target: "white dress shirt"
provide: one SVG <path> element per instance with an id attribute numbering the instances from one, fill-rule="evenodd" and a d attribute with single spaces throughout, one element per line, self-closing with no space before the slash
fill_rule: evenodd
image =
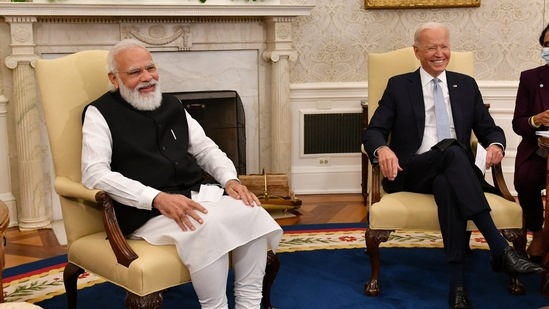
<path id="1" fill-rule="evenodd" d="M 438 143 L 435 112 L 434 104 L 433 85 L 432 81 L 434 77 L 429 74 L 422 68 L 420 68 L 420 74 L 424 99 L 425 109 L 425 124 L 423 137 L 421 147 L 417 150 L 416 154 L 420 154 L 432 149 L 430 148 Z M 440 80 L 439 84 L 441 87 L 447 111 L 450 128 L 450 134 L 452 138 L 456 138 L 455 128 L 451 110 L 451 104 L 449 96 L 448 86 L 446 76 L 446 70 L 436 77 Z"/>
<path id="2" fill-rule="evenodd" d="M 107 122 L 95 106 L 89 106 L 86 112 L 83 125 L 82 166 L 82 182 L 85 187 L 105 190 L 118 202 L 141 209 L 151 210 L 153 200 L 160 191 L 124 176 L 120 173 L 111 171 L 112 139 Z M 230 179 L 237 179 L 237 173 L 233 163 L 205 133 L 199 123 L 186 112 L 186 116 L 189 129 L 189 146 L 188 151 L 197 161 L 200 166 L 224 186 Z"/>

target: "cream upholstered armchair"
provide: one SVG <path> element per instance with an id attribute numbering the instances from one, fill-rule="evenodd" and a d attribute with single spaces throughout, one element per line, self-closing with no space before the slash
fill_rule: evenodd
<path id="1" fill-rule="evenodd" d="M 142 240 L 128 240 L 123 237 L 115 217 L 111 199 L 107 193 L 97 190 L 89 190 L 81 184 L 81 163 L 82 115 L 83 107 L 110 89 L 110 83 L 107 77 L 107 51 L 90 50 L 50 60 L 36 60 L 36 71 L 55 170 L 55 189 L 60 197 L 64 224 L 68 242 L 68 263 L 64 270 L 64 282 L 68 300 L 68 308 L 76 308 L 77 298 L 77 280 L 79 275 L 85 271 L 93 273 L 126 290 L 126 308 L 160 308 L 162 301 L 162 292 L 171 287 L 190 282 L 190 275 L 187 269 L 181 262 L 174 246 L 153 246 Z M 263 303 L 264 308 L 272 308 L 270 301 L 270 290 L 279 266 L 277 257 L 269 250 L 266 273 L 264 280 Z"/>
<path id="2" fill-rule="evenodd" d="M 437 209 L 433 195 L 407 192 L 401 192 L 388 194 L 384 193 L 381 184 L 382 176 L 378 165 L 374 165 L 367 169 L 369 173 L 368 222 L 368 228 L 365 235 L 367 251 L 370 258 L 372 271 L 371 278 L 366 284 L 364 290 L 365 294 L 369 296 L 377 296 L 380 292 L 379 283 L 380 261 L 379 244 L 388 240 L 391 232 L 397 230 L 440 231 L 437 214 Z M 414 54 L 413 47 L 409 47 L 385 53 L 368 53 L 368 119 L 371 118 L 385 89 L 388 79 L 392 76 L 416 70 L 421 65 Z M 506 239 L 513 242 L 514 247 L 521 251 L 525 250 L 526 238 L 522 228 L 522 209 L 515 201 L 506 186 L 500 164 L 492 168 L 493 183 L 502 193 L 503 197 L 489 193 L 485 193 L 491 208 L 491 213 L 496 225 L 503 233 Z M 448 70 L 473 75 L 474 67 L 473 54 L 469 52 L 452 52 Z M 524 286 L 515 278 L 510 278 L 509 291 L 513 294 L 524 294 Z M 468 227 L 470 231 L 475 229 L 474 223 L 469 222 Z M 473 150 L 475 143 L 475 139 L 472 135 Z"/>

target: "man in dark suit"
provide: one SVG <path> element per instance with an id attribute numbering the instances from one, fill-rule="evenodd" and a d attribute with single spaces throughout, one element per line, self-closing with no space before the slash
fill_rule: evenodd
<path id="1" fill-rule="evenodd" d="M 510 247 L 494 225 L 487 200 L 484 196 L 482 174 L 474 165 L 474 158 L 470 148 L 470 133 L 474 132 L 480 144 L 486 148 L 486 169 L 502 161 L 506 142 L 503 130 L 497 126 L 484 105 L 478 86 L 472 77 L 445 70 L 451 55 L 448 27 L 438 23 L 426 23 L 417 29 L 414 38 L 414 53 L 421 63 L 419 70 L 391 78 L 367 129 L 364 134 L 363 141 L 370 160 L 377 161 L 384 176 L 382 183 L 386 192 L 408 191 L 434 194 L 450 273 L 450 294 L 449 301 L 452 308 L 471 308 L 472 304 L 464 287 L 463 262 L 468 246 L 467 220 L 472 220 L 486 239 L 491 251 L 493 269 L 515 275 L 536 272 L 544 270 Z M 436 124 L 442 119 L 446 119 L 443 124 Z M 442 93 L 433 92 L 438 87 Z M 439 106 L 446 109 L 439 113 Z"/>

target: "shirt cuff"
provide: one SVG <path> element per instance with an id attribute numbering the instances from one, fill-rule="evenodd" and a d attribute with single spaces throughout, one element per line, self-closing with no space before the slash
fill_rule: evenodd
<path id="1" fill-rule="evenodd" d="M 145 187 L 141 195 L 140 202 L 138 206 L 136 207 L 139 209 L 151 210 L 153 207 L 153 202 L 154 198 L 162 191 L 160 191 L 151 187 Z"/>
<path id="2" fill-rule="evenodd" d="M 239 183 L 240 181 L 237 174 L 230 173 L 223 173 L 225 174 L 221 175 L 219 179 L 217 179 L 222 187 L 223 188 L 225 188 L 226 183 L 230 180 L 237 180 Z"/>
<path id="3" fill-rule="evenodd" d="M 374 157 L 377 158 L 378 158 L 378 155 L 377 154 L 379 149 L 380 149 L 384 147 L 389 147 L 386 145 L 382 145 L 384 146 L 381 146 L 375 149 L 373 153 Z"/>
<path id="4" fill-rule="evenodd" d="M 495 145 L 499 146 L 502 150 L 502 154 L 505 155 L 505 146 L 504 148 L 503 144 L 499 143 L 495 142 L 497 143 L 492 143 L 488 146 Z"/>

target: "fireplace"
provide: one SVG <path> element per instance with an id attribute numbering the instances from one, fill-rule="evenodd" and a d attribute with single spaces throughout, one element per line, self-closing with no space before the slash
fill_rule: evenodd
<path id="1" fill-rule="evenodd" d="M 9 26 L 9 33 L 0 33 L 3 42 L 10 45 L 10 54 L 4 57 L 5 70 L 0 71 L 0 78 L 10 89 L 0 89 L 0 110 L 8 108 L 8 122 L 0 121 L 0 131 L 9 133 L 15 147 L 0 155 L 0 162 L 9 160 L 8 155 L 13 153 L 10 168 L 15 175 L 0 175 L 0 193 L 10 209 L 10 221 L 15 222 L 23 229 L 48 227 L 52 220 L 62 219 L 57 198 L 51 185 L 44 190 L 44 184 L 53 182 L 46 137 L 40 127 L 42 123 L 33 68 L 35 59 L 57 57 L 82 50 L 109 48 L 124 38 L 137 38 L 150 49 L 159 65 L 163 90 L 169 92 L 208 91 L 215 89 L 233 89 L 239 94 L 246 117 L 246 173 L 258 173 L 263 167 L 268 172 L 290 174 L 291 129 L 289 63 L 297 59 L 297 54 L 292 45 L 292 22 L 296 16 L 308 15 L 315 5 L 297 4 L 292 0 L 281 0 L 236 4 L 228 0 L 209 1 L 205 4 L 174 1 L 169 2 L 147 1 L 101 1 L 90 4 L 74 1 L 74 3 L 18 3 L 0 2 L 1 21 Z M 11 192 L 10 179 L 14 179 L 19 195 L 17 203 Z M 200 63 L 210 66 L 207 70 L 199 67 Z M 9 104 L 3 97 L 12 98 Z"/>

